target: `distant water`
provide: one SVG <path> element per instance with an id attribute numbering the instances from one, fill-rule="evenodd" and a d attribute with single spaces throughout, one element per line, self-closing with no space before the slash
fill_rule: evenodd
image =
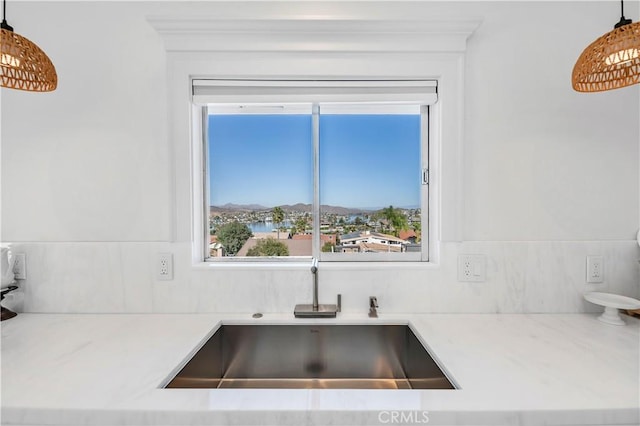
<path id="1" fill-rule="evenodd" d="M 247 225 L 253 233 L 262 233 L 275 231 L 277 227 L 275 223 L 271 222 L 254 222 L 252 223 L 247 223 Z M 291 225 L 290 221 L 285 220 L 280 224 L 282 227 L 289 228 Z"/>

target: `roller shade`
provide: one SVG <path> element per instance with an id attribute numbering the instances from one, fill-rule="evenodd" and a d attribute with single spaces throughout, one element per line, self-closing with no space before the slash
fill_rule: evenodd
<path id="1" fill-rule="evenodd" d="M 244 80 L 222 79 L 193 79 L 192 84 L 193 103 L 200 104 L 231 103 L 237 104 L 246 103 L 294 103 L 327 102 L 335 103 L 346 102 L 352 103 L 363 102 L 391 102 L 430 105 L 437 102 L 437 81 L 433 80 L 277 80 Z"/>

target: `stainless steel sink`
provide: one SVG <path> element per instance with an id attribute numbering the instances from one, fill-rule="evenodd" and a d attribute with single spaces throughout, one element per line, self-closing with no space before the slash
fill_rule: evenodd
<path id="1" fill-rule="evenodd" d="M 215 333 L 168 383 L 165 388 L 345 388 L 376 389 L 451 389 L 455 388 L 422 345 L 407 325 L 223 325 Z"/>

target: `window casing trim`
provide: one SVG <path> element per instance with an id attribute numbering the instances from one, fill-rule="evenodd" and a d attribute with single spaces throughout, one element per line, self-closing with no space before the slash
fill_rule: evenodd
<path id="1" fill-rule="evenodd" d="M 359 263 L 329 263 L 326 267 L 355 268 L 414 268 L 423 269 L 437 266 L 440 256 L 440 242 L 460 242 L 463 238 L 462 221 L 464 208 L 463 179 L 463 137 L 465 62 L 466 41 L 481 24 L 482 18 L 462 15 L 434 16 L 428 3 L 385 4 L 379 3 L 354 8 L 337 4 L 331 6 L 322 20 L 315 19 L 311 9 L 304 4 L 288 16 L 266 17 L 257 12 L 259 18 L 228 16 L 213 13 L 209 16 L 175 15 L 149 16 L 148 21 L 160 36 L 167 54 L 167 93 L 169 104 L 167 128 L 170 144 L 169 168 L 172 174 L 168 190 L 170 194 L 171 234 L 169 242 L 177 247 L 187 246 L 193 267 L 207 269 L 225 267 L 253 268 L 252 264 L 203 263 L 201 255 L 202 240 L 201 173 L 197 167 L 202 156 L 199 123 L 200 109 L 191 105 L 191 79 L 196 78 L 331 78 L 339 74 L 341 78 L 415 78 L 417 69 L 420 77 L 436 79 L 443 101 L 430 108 L 430 204 L 437 207 L 430 210 L 430 262 L 397 264 Z M 293 263 L 272 264 L 254 264 L 257 268 L 288 267 Z M 399 6 L 403 16 L 412 16 L 406 19 L 397 19 Z"/>

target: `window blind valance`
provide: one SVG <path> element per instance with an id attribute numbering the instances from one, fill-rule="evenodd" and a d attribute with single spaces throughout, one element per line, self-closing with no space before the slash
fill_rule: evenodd
<path id="1" fill-rule="evenodd" d="M 192 98 L 194 103 L 203 105 L 214 103 L 310 103 L 315 102 L 348 103 L 367 102 L 408 103 L 424 105 L 430 105 L 436 103 L 438 99 L 437 90 L 437 81 L 433 80 L 254 80 L 232 79 L 193 79 L 192 84 Z"/>

